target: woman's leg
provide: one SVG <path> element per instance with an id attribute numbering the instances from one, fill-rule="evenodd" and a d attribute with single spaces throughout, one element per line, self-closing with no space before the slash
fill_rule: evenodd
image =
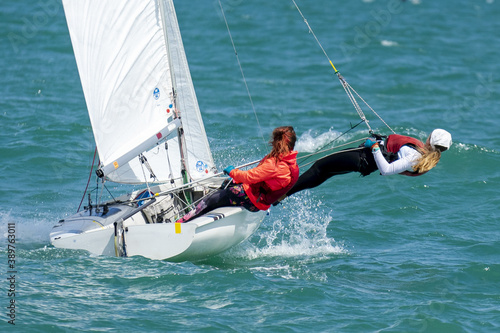
<path id="1" fill-rule="evenodd" d="M 238 184 L 228 188 L 229 192 L 228 191 L 228 196 L 230 203 L 230 205 L 235 206 L 240 206 L 252 212 L 256 212 L 260 210 L 256 207 L 254 205 L 251 201 L 248 196 L 245 192 L 243 186 L 243 184 Z"/>
<path id="2" fill-rule="evenodd" d="M 231 186 L 225 189 L 218 190 L 209 196 L 201 200 L 194 210 L 191 211 L 175 222 L 180 223 L 187 222 L 192 219 L 207 213 L 210 211 L 220 207 L 229 206 L 241 206 L 252 212 L 259 211 L 250 201 L 245 193 L 241 184 Z"/>
<path id="3" fill-rule="evenodd" d="M 207 197 L 202 199 L 198 204 L 195 209 L 192 210 L 186 214 L 180 219 L 175 222 L 177 223 L 183 223 L 188 221 L 194 218 L 204 214 L 216 208 L 229 205 L 226 194 L 227 188 L 222 190 L 218 190 Z"/>
<path id="4" fill-rule="evenodd" d="M 322 158 L 315 162 L 310 169 L 300 176 L 297 182 L 291 190 L 286 194 L 289 196 L 304 189 L 313 188 L 321 184 L 331 177 L 337 175 L 352 172 L 361 172 L 364 176 L 369 174 L 377 169 L 372 154 L 368 148 L 361 147 L 359 148 L 344 150 Z"/>

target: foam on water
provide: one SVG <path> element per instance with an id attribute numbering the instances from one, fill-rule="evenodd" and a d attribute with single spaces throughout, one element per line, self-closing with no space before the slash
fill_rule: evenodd
<path id="1" fill-rule="evenodd" d="M 383 40 L 380 42 L 382 46 L 388 47 L 392 47 L 400 45 L 397 42 L 388 40 Z"/>
<path id="2" fill-rule="evenodd" d="M 11 211 L 6 212 L 0 212 L 1 230 L 2 237 L 0 238 L 2 243 L 6 241 L 8 232 L 7 229 L 9 223 L 15 223 L 15 228 L 16 242 L 19 246 L 31 248 L 35 247 L 38 248 L 49 244 L 49 234 L 56 220 L 50 220 L 44 217 L 40 216 L 30 219 L 15 217 Z"/>
<path id="3" fill-rule="evenodd" d="M 328 235 L 327 229 L 332 217 L 324 211 L 323 203 L 319 201 L 314 202 L 307 193 L 288 198 L 277 207 L 272 207 L 270 215 L 266 217 L 263 224 L 253 237 L 248 241 L 228 252 L 226 257 L 243 257 L 249 260 L 255 260 L 269 258 L 299 258 L 315 260 L 325 259 L 333 255 L 346 254 L 347 250 Z"/>
<path id="4" fill-rule="evenodd" d="M 317 136 L 312 129 L 310 129 L 299 136 L 298 136 L 295 148 L 298 152 L 313 152 L 329 144 L 336 145 L 342 144 L 347 142 L 355 136 L 363 135 L 366 136 L 367 131 L 360 131 L 352 132 L 355 134 L 349 133 L 341 136 L 342 133 L 331 128 L 326 132 L 321 133 Z"/>

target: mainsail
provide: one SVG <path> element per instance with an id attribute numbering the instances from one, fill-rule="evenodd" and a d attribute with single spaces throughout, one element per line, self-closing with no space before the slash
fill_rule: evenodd
<path id="1" fill-rule="evenodd" d="M 172 0 L 63 0 L 66 17 L 94 135 L 101 162 L 101 168 L 107 178 L 113 181 L 127 183 L 162 182 L 182 178 L 183 165 L 181 157 L 184 153 L 184 164 L 189 177 L 194 180 L 213 175 L 215 168 L 191 78 Z M 175 110 L 180 112 L 185 141 L 181 155 L 180 140 L 177 134 L 180 123 L 174 116 Z M 138 157 L 143 154 L 156 178 L 151 180 L 149 170 L 144 168 Z"/>

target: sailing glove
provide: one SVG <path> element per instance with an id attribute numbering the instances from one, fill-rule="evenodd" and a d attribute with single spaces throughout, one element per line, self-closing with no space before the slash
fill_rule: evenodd
<path id="1" fill-rule="evenodd" d="M 371 148 L 372 152 L 379 150 L 378 143 L 376 139 L 374 138 L 367 138 L 365 142 L 365 147 L 367 148 Z"/>
<path id="2" fill-rule="evenodd" d="M 373 138 L 369 138 L 365 141 L 364 146 L 368 148 L 372 148 L 373 146 L 373 145 L 377 144 L 377 141 Z"/>
<path id="3" fill-rule="evenodd" d="M 231 165 L 227 167 L 223 170 L 224 174 L 229 175 L 232 170 L 236 168 L 235 167 Z"/>

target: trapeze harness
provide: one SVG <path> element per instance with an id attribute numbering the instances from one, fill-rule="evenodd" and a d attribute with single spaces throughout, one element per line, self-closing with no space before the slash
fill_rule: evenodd
<path id="1" fill-rule="evenodd" d="M 389 164 L 398 159 L 398 155 L 397 154 L 401 147 L 405 145 L 417 150 L 418 151 L 425 150 L 425 145 L 419 140 L 411 137 L 395 134 L 391 134 L 393 135 L 389 135 L 385 141 L 385 145 L 380 146 L 382 154 Z M 427 171 L 421 173 L 415 172 L 405 171 L 399 174 L 403 175 L 415 177 L 425 174 Z"/>

